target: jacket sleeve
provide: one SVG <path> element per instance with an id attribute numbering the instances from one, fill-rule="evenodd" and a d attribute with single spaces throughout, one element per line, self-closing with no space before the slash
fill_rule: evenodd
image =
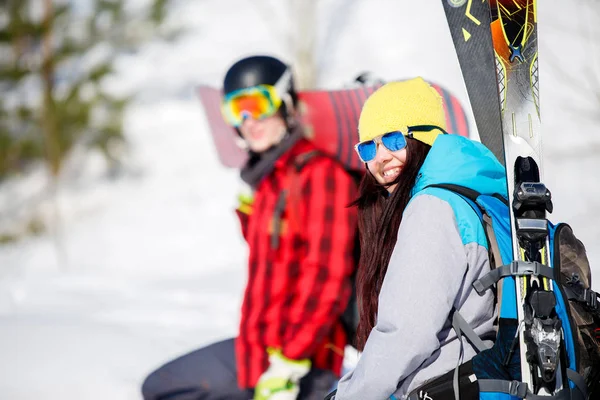
<path id="1" fill-rule="evenodd" d="M 394 250 L 380 291 L 377 321 L 367 340 L 364 350 L 354 370 L 341 379 L 336 400 L 387 399 L 395 392 L 399 384 L 422 366 L 440 346 L 439 334 L 446 323 L 456 297 L 460 291 L 463 278 L 467 268 L 467 258 L 451 206 L 441 199 L 427 195 L 420 195 L 411 201 L 405 211 Z"/>
<path id="2" fill-rule="evenodd" d="M 292 359 L 308 358 L 312 356 L 323 339 L 329 332 L 344 310 L 351 292 L 350 277 L 355 267 L 355 262 L 353 254 L 357 229 L 357 207 L 347 207 L 357 196 L 356 185 L 351 176 L 340 166 L 333 162 L 324 162 L 310 167 L 309 175 L 302 187 L 301 199 L 305 213 L 300 228 L 306 249 L 306 257 L 300 262 L 297 288 L 290 311 L 290 324 L 285 331 L 282 350 L 284 355 Z"/>

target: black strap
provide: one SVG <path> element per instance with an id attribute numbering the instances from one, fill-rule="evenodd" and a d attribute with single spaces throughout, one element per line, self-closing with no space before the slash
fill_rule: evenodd
<path id="1" fill-rule="evenodd" d="M 567 387 L 562 389 L 558 392 L 554 394 L 549 396 L 543 395 L 536 395 L 529 392 L 525 398 L 527 400 L 588 400 L 581 395 L 579 391 Z"/>
<path id="2" fill-rule="evenodd" d="M 430 184 L 426 188 L 430 187 L 439 188 L 445 189 L 459 194 L 476 203 L 478 197 L 482 194 L 474 190 L 460 185 L 450 184 Z"/>
<path id="3" fill-rule="evenodd" d="M 578 399 L 588 399 L 588 387 L 586 381 L 577 371 L 567 368 L 566 372 L 568 379 L 572 381 L 575 386 L 578 390 L 578 392 L 573 391 L 573 400 Z M 577 396 L 576 393 L 579 393 L 580 396 Z"/>
<path id="4" fill-rule="evenodd" d="M 471 200 L 477 204 L 477 198 L 482 194 L 470 188 L 464 186 L 453 184 L 431 184 L 426 187 L 434 187 L 446 189 L 457 193 Z M 507 206 L 509 205 L 508 200 L 498 193 L 491 194 L 491 196 L 497 199 Z"/>
<path id="5" fill-rule="evenodd" d="M 518 398 L 528 400 L 586 400 L 588 395 L 584 378 L 571 369 L 567 369 L 567 377 L 575 384 L 576 388 L 572 389 L 567 386 L 555 394 L 548 396 L 535 395 L 529 391 L 526 383 L 518 381 L 512 381 L 492 379 L 480 379 L 478 382 L 480 392 L 488 392 L 505 393 Z"/>
<path id="6" fill-rule="evenodd" d="M 568 299 L 576 301 L 583 304 L 589 312 L 600 314 L 600 294 L 588 288 L 575 289 L 574 287 L 567 284 L 562 286 Z"/>
<path id="7" fill-rule="evenodd" d="M 508 207 L 509 206 L 509 202 L 507 198 L 504 197 L 498 193 L 493 193 L 492 196 L 500 201 Z"/>

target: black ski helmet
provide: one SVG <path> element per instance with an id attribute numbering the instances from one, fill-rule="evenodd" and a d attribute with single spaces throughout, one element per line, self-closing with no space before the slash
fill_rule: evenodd
<path id="1" fill-rule="evenodd" d="M 294 86 L 291 68 L 287 65 L 278 59 L 270 56 L 258 55 L 260 56 L 252 56 L 239 60 L 229 68 L 225 76 L 223 86 L 224 95 L 240 89 L 247 88 L 262 84 L 277 86 L 279 95 L 283 100 L 281 108 L 284 117 L 287 117 L 287 113 L 286 102 L 292 101 L 291 106 L 295 107 L 297 102 L 297 96 Z"/>

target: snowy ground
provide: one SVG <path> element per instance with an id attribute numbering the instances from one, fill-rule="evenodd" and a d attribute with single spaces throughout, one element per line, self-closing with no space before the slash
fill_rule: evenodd
<path id="1" fill-rule="evenodd" d="M 255 4 L 281 4 L 274 1 L 179 1 L 175 17 L 190 30 L 174 44 L 153 44 L 141 49 L 139 54 L 121 59 L 121 74 L 113 84 L 116 90 L 131 91 L 144 87 L 143 94 L 127 115 L 126 130 L 132 149 L 123 175 L 114 181 L 105 178 L 98 160 L 79 161 L 62 180 L 57 202 L 62 222 L 58 234 L 46 234 L 0 248 L 0 397 L 15 400 L 49 399 L 139 399 L 139 386 L 145 375 L 164 361 L 184 352 L 236 333 L 240 297 L 245 278 L 245 251 L 232 210 L 239 183 L 236 172 L 220 167 L 193 87 L 200 82 L 218 85 L 228 64 L 241 56 L 261 52 L 288 58 L 283 38 L 275 33 L 287 24 L 279 7 L 268 17 L 260 17 Z M 600 30 L 591 22 L 600 15 L 599 4 L 578 0 L 561 7 L 557 0 L 539 2 L 541 46 L 541 91 L 544 126 L 546 182 L 553 192 L 556 210 L 552 219 L 569 221 L 588 249 L 596 274 L 600 274 L 600 228 L 596 211 L 600 205 L 600 180 L 594 175 L 600 168 L 600 99 Z M 369 69 L 386 79 L 402 78 L 420 74 L 453 90 L 467 104 L 466 95 L 439 1 L 327 0 L 319 7 L 319 84 L 323 87 L 340 87 L 359 72 Z M 0 187 L 0 197 L 39 183 L 43 176 L 36 175 L 20 183 Z"/>

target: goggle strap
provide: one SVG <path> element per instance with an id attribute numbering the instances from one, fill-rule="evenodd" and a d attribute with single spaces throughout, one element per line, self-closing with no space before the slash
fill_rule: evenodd
<path id="1" fill-rule="evenodd" d="M 292 73 L 289 67 L 287 67 L 284 72 L 281 76 L 273 86 L 274 86 L 278 95 L 279 95 L 282 99 L 284 94 L 288 93 L 291 86 Z"/>

